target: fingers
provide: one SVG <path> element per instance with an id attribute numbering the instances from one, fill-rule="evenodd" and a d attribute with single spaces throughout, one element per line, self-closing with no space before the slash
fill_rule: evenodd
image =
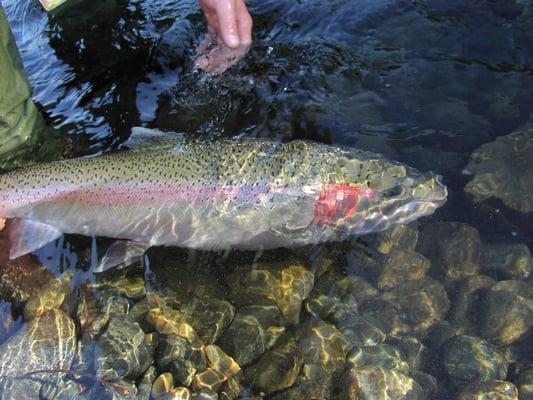
<path id="1" fill-rule="evenodd" d="M 238 30 L 240 41 L 240 45 L 243 46 L 250 47 L 252 42 L 252 31 L 253 23 L 251 15 L 249 13 L 243 0 L 236 0 L 236 15 Z"/>
<path id="2" fill-rule="evenodd" d="M 236 5 L 234 0 L 221 0 L 216 3 L 216 12 L 218 19 L 220 33 L 225 44 L 231 48 L 238 48 L 241 44 L 237 28 L 236 9 Z"/>

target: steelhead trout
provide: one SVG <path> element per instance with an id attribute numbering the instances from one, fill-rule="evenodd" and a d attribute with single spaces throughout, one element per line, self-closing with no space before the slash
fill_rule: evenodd
<path id="1" fill-rule="evenodd" d="M 205 140 L 180 139 L 167 140 L 165 144 L 131 149 L 96 157 L 65 160 L 33 165 L 0 176 L 0 216 L 9 219 L 10 259 L 38 249 L 64 233 L 126 239 L 110 249 L 101 269 L 140 257 L 148 247 L 161 245 L 213 250 L 233 248 L 252 249 L 289 248 L 329 241 L 343 240 L 350 235 L 362 235 L 383 230 L 395 223 L 406 223 L 429 214 L 445 202 L 447 191 L 436 175 L 420 173 L 412 168 L 365 151 L 302 141 L 285 143 L 257 140 Z M 149 131 L 142 129 L 136 133 L 141 136 Z"/>

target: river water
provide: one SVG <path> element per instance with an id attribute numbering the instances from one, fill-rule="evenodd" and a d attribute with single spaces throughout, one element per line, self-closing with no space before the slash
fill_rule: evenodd
<path id="1" fill-rule="evenodd" d="M 450 192 L 448 203 L 433 216 L 386 234 L 365 237 L 311 251 L 214 254 L 161 249 L 148 252 L 144 270 L 113 271 L 101 278 L 87 272 L 95 242 L 92 238 L 65 236 L 11 269 L 44 277 L 33 289 L 5 274 L 2 291 L 7 331 L 1 339 L 6 350 L 37 339 L 23 332 L 32 323 L 20 316 L 28 297 L 50 277 L 70 271 L 68 296 L 57 305 L 76 322 L 76 332 L 67 337 L 79 350 L 65 368 L 85 374 L 48 373 L 62 380 L 35 387 L 35 382 L 20 386 L 50 399 L 148 398 L 141 388 L 151 387 L 151 380 L 170 370 L 175 385 L 202 393 L 202 367 L 197 365 L 196 381 L 180 380 L 180 369 L 161 360 L 173 343 L 138 309 L 173 309 L 201 322 L 188 322 L 204 336 L 209 324 L 224 327 L 212 340 L 237 361 L 243 370 L 221 383 L 201 398 L 231 398 L 228 381 L 240 385 L 240 398 L 377 399 L 461 398 L 498 392 L 502 399 L 533 399 L 533 261 L 529 252 L 533 245 L 533 157 L 533 4 L 528 0 L 330 0 L 253 0 L 246 2 L 254 19 L 254 45 L 244 60 L 221 76 L 208 76 L 194 69 L 195 48 L 203 38 L 206 24 L 195 0 L 77 0 L 49 15 L 33 0 L 2 0 L 33 91 L 33 96 L 48 124 L 60 131 L 68 158 L 112 151 L 128 138 L 133 126 L 141 126 L 208 137 L 267 137 L 282 141 L 304 139 L 371 150 L 425 171 L 440 173 Z M 79 309 L 91 291 L 100 311 L 122 305 L 126 309 L 108 314 L 100 330 L 86 337 Z M 136 346 L 128 342 L 135 333 L 150 335 L 157 331 L 157 338 Z M 23 358 L 12 357 L 13 366 L 2 359 L 3 371 L 16 371 Z M 122 321 L 124 338 L 112 330 L 114 320 Z M 1 398 L 17 398 L 5 383 Z M 14 285 L 28 296 L 14 300 Z M 135 347 L 144 349 L 139 356 L 125 355 Z M 246 323 L 252 317 L 259 321 L 255 331 Z M 129 388 L 125 395 L 108 383 Z M 53 357 L 68 357 L 52 346 Z M 282 280 L 294 272 L 291 285 Z M 480 162 L 497 159 L 477 169 Z M 496 196 L 480 196 L 488 190 Z"/>

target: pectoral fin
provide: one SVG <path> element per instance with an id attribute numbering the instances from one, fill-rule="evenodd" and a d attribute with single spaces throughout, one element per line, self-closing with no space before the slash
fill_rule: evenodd
<path id="1" fill-rule="evenodd" d="M 110 268 L 122 265 L 127 266 L 141 260 L 143 255 L 150 245 L 146 243 L 122 240 L 114 243 L 108 248 L 104 256 L 99 261 L 94 270 L 95 273 L 102 272 Z"/>
<path id="2" fill-rule="evenodd" d="M 27 219 L 14 219 L 9 221 L 8 229 L 9 249 L 9 258 L 14 259 L 38 249 L 61 236 L 63 234 L 52 226 L 39 222 Z"/>

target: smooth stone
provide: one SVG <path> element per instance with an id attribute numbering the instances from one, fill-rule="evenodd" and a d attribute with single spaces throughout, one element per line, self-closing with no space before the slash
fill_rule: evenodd
<path id="1" fill-rule="evenodd" d="M 334 319 L 335 325 L 339 330 L 343 334 L 350 346 L 356 346 L 360 347 L 365 346 L 375 346 L 383 343 L 386 337 L 382 324 L 372 316 L 363 314 L 360 315 L 347 312 L 349 313 L 343 313 L 341 317 Z"/>
<path id="2" fill-rule="evenodd" d="M 475 202 L 479 203 L 492 198 L 500 200 L 511 209 L 525 214 L 533 212 L 533 170 L 531 162 L 533 158 L 533 129 L 520 131 L 504 136 L 499 137 L 492 142 L 484 144 L 477 149 L 471 154 L 469 162 L 464 171 L 473 175 L 473 179 L 467 183 L 464 190 Z"/>
<path id="3" fill-rule="evenodd" d="M 218 400 L 219 398 L 218 393 L 214 391 L 210 390 L 201 390 L 203 391 L 197 393 L 193 393 L 191 400 Z"/>
<path id="4" fill-rule="evenodd" d="M 194 329 L 196 333 L 200 336 L 204 343 L 209 344 L 215 343 L 233 320 L 235 313 L 235 307 L 225 300 L 220 300 L 209 296 L 205 296 L 201 298 L 196 297 L 191 300 L 188 304 L 181 308 L 184 316 Z"/>
<path id="5" fill-rule="evenodd" d="M 0 399 L 4 400 L 33 398 L 37 399 L 42 385 L 46 383 L 54 386 L 65 376 L 60 371 L 70 370 L 76 350 L 76 330 L 74 322 L 63 311 L 52 309 L 45 312 L 40 316 L 33 319 L 24 325 L 0 346 Z"/>
<path id="6" fill-rule="evenodd" d="M 404 282 L 418 280 L 424 278 L 430 267 L 430 261 L 422 255 L 411 250 L 405 250 L 397 248 L 392 248 L 388 254 L 386 262 L 383 267 L 378 278 L 378 288 L 386 290 L 393 288 Z"/>
<path id="7" fill-rule="evenodd" d="M 485 382 L 476 382 L 472 383 L 459 392 L 458 400 L 519 400 L 518 391 L 516 387 L 512 383 L 501 380 L 493 380 Z"/>
<path id="8" fill-rule="evenodd" d="M 233 358 L 242 367 L 250 364 L 257 360 L 264 352 L 272 348 L 285 329 L 282 316 L 278 308 L 272 305 L 267 305 L 263 306 L 257 305 L 244 307 L 238 310 L 232 322 L 226 331 L 222 336 L 218 343 L 223 350 Z"/>
<path id="9" fill-rule="evenodd" d="M 442 284 L 430 277 L 418 280 L 405 282 L 391 290 L 385 292 L 376 299 L 368 302 L 363 311 L 371 315 L 387 327 L 390 333 L 396 335 L 424 335 L 437 322 L 443 319 L 450 306 L 447 294 Z"/>
<path id="10" fill-rule="evenodd" d="M 238 375 L 228 379 L 223 385 L 219 392 L 219 396 L 220 400 L 236 400 L 241 397 L 239 396 L 243 393 L 244 389 L 240 382 L 240 376 Z"/>
<path id="11" fill-rule="evenodd" d="M 291 338 L 286 340 L 271 350 L 262 355 L 258 362 L 247 371 L 247 375 L 251 375 L 250 382 L 260 391 L 269 394 L 289 388 L 295 383 L 303 364 L 303 355 L 295 340 Z"/>
<path id="12" fill-rule="evenodd" d="M 187 322 L 183 314 L 179 311 L 167 306 L 161 306 L 149 310 L 146 316 L 146 321 L 152 325 L 161 335 L 176 335 L 184 338 L 195 347 L 200 347 L 204 344 L 202 340 L 195 331 L 193 327 Z"/>
<path id="13" fill-rule="evenodd" d="M 485 273 L 508 280 L 527 280 L 533 276 L 533 260 L 529 248 L 523 244 L 483 244 L 481 254 L 481 268 Z"/>
<path id="14" fill-rule="evenodd" d="M 50 280 L 28 299 L 24 306 L 23 314 L 26 321 L 41 315 L 45 312 L 51 309 L 60 308 L 61 306 L 70 295 L 71 291 L 68 285 L 72 278 L 74 273 L 67 272 L 56 278 Z"/>
<path id="15" fill-rule="evenodd" d="M 232 377 L 238 374 L 241 370 L 240 366 L 235 362 L 235 360 L 223 352 L 221 348 L 215 345 L 208 345 L 204 347 L 204 353 L 207 360 L 208 366 L 221 374 L 227 379 Z"/>
<path id="16" fill-rule="evenodd" d="M 177 385 L 190 386 L 194 376 L 198 372 L 204 370 L 207 366 L 206 358 L 202 347 L 196 347 L 192 345 L 184 338 L 174 334 L 162 336 L 157 351 L 157 363 L 159 371 L 171 372 Z"/>
<path id="17" fill-rule="evenodd" d="M 167 372 L 160 375 L 153 381 L 151 392 L 151 396 L 157 399 L 169 393 L 172 388 L 174 388 L 174 380 L 172 374 Z"/>
<path id="18" fill-rule="evenodd" d="M 414 251 L 418 240 L 419 233 L 415 223 L 409 224 L 396 224 L 384 231 L 377 234 L 373 243 L 377 250 L 383 254 L 387 254 L 394 248 Z"/>
<path id="19" fill-rule="evenodd" d="M 338 399 L 341 400 L 425 400 L 423 388 L 413 379 L 397 371 L 373 367 L 361 369 L 347 369 L 343 374 L 340 381 L 340 391 Z"/>
<path id="20" fill-rule="evenodd" d="M 0 299 L 11 302 L 13 309 L 18 310 L 22 307 L 25 302 L 54 276 L 49 270 L 41 265 L 34 256 L 26 255 L 11 261 L 2 266 L 0 273 Z"/>
<path id="21" fill-rule="evenodd" d="M 318 319 L 314 319 L 299 327 L 298 334 L 298 341 L 300 350 L 303 355 L 304 362 L 307 364 L 321 365 L 328 373 L 338 370 L 344 366 L 346 356 L 350 346 L 343 334 L 334 326 Z"/>
<path id="22" fill-rule="evenodd" d="M 531 368 L 524 371 L 515 379 L 514 384 L 517 386 L 519 394 L 519 400 L 533 400 L 533 365 Z"/>
<path id="23" fill-rule="evenodd" d="M 212 368 L 208 368 L 203 371 L 197 374 L 193 377 L 192 384 L 192 389 L 196 392 L 208 390 L 210 391 L 217 392 L 222 386 L 227 379 L 223 374 Z"/>
<path id="24" fill-rule="evenodd" d="M 300 375 L 297 380 L 296 384 L 285 390 L 275 393 L 271 396 L 271 400 L 299 400 L 322 399 L 331 399 L 332 376 L 321 365 L 311 364 L 305 364 Z"/>
<path id="25" fill-rule="evenodd" d="M 228 279 L 228 283 L 232 289 L 232 295 L 237 305 L 247 306 L 251 304 L 263 305 L 269 302 L 277 305 L 284 319 L 287 324 L 298 324 L 303 301 L 309 297 L 314 285 L 314 275 L 304 263 L 294 262 L 292 263 L 278 263 L 254 265 L 251 269 L 238 268 Z"/>
<path id="26" fill-rule="evenodd" d="M 452 338 L 448 342 L 444 344 L 441 350 L 442 358 L 442 362 L 447 373 L 456 387 L 460 387 L 471 382 L 480 381 L 484 382 L 496 379 L 506 379 L 507 373 L 508 363 L 503 352 L 497 346 L 493 345 L 482 339 L 475 337 L 463 335 Z"/>
<path id="27" fill-rule="evenodd" d="M 0 344 L 4 342 L 11 334 L 16 328 L 18 324 L 15 320 L 12 315 L 11 307 L 11 303 L 1 301 L 0 304 Z"/>
<path id="28" fill-rule="evenodd" d="M 533 325 L 533 288 L 530 283 L 522 281 L 512 280 L 498 282 L 487 291 L 480 308 L 480 333 L 486 339 L 497 344 L 506 345 L 519 341 L 527 335 Z"/>
<path id="29" fill-rule="evenodd" d="M 479 330 L 479 315 L 482 305 L 481 303 L 487 292 L 496 282 L 490 277 L 482 275 L 478 275 L 467 280 L 460 282 L 456 285 L 456 292 L 452 301 L 452 305 L 449 319 L 457 334 L 466 334 L 477 335 Z"/>
<path id="30" fill-rule="evenodd" d="M 154 366 L 150 366 L 145 372 L 140 379 L 137 384 L 138 390 L 137 394 L 138 400 L 150 400 L 151 390 L 152 392 L 152 386 L 157 377 L 157 372 Z"/>
<path id="31" fill-rule="evenodd" d="M 97 376 L 106 381 L 115 381 L 119 379 L 136 379 L 142 375 L 153 362 L 153 348 L 148 344 L 146 335 L 132 317 L 127 315 L 119 315 L 111 319 L 107 329 L 97 341 L 96 346 L 94 364 Z"/>
<path id="32" fill-rule="evenodd" d="M 431 374 L 437 375 L 441 371 L 438 371 L 438 363 L 439 357 L 437 353 L 416 338 L 412 337 L 399 337 L 395 338 L 391 337 L 387 339 L 387 343 L 393 344 L 395 346 L 399 349 L 410 367 L 410 370 L 418 370 L 428 372 Z"/>
<path id="33" fill-rule="evenodd" d="M 365 279 L 359 276 L 349 275 L 335 282 L 335 292 L 338 297 L 345 301 L 347 297 L 353 297 L 358 304 L 362 304 L 378 296 L 380 291 Z"/>
<path id="34" fill-rule="evenodd" d="M 426 225 L 421 232 L 419 241 L 417 245 L 417 251 L 431 260 L 432 268 L 438 269 L 446 281 L 455 281 L 469 278 L 478 274 L 480 269 L 479 261 L 481 244 L 478 231 L 474 228 L 466 224 L 454 222 L 437 222 Z"/>
<path id="35" fill-rule="evenodd" d="M 399 348 L 389 344 L 380 344 L 380 345 L 355 348 L 351 350 L 347 357 L 346 362 L 347 367 L 355 370 L 359 369 L 363 369 L 371 367 L 375 368 L 376 367 L 388 370 L 394 370 L 404 373 L 408 373 L 410 367 L 405 356 L 402 353 Z"/>

